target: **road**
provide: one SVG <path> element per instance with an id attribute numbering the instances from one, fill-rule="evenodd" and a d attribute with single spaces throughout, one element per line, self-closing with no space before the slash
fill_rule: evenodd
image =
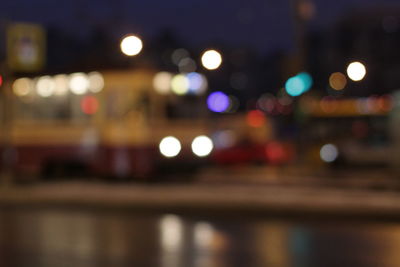
<path id="1" fill-rule="evenodd" d="M 0 266 L 15 267 L 61 267 L 65 266 L 84 267 L 97 266 L 184 267 L 234 267 L 297 266 L 301 267 L 338 266 L 346 267 L 363 266 L 372 266 L 389 267 L 399 266 L 400 232 L 400 223 L 384 222 L 329 220 L 295 220 L 270 217 L 255 217 L 242 215 L 234 217 L 228 216 L 204 216 L 166 213 L 151 213 L 126 210 L 122 211 L 91 209 L 64 209 L 48 208 L 12 208 L 2 209 L 0 213 Z"/>
<path id="2" fill-rule="evenodd" d="M 236 168 L 232 169 L 209 169 L 197 174 L 195 182 L 145 184 L 141 183 L 108 183 L 97 181 L 68 180 L 0 188 L 0 266 L 14 267 L 95 266 L 184 267 L 232 267 L 297 266 L 301 267 L 338 266 L 399 266 L 400 232 L 400 195 L 397 178 L 383 172 L 364 172 L 321 173 L 310 176 L 307 171 L 254 168 Z"/>

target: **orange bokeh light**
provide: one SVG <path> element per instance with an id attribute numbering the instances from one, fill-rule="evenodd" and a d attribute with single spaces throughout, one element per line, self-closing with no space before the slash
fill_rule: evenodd
<path id="1" fill-rule="evenodd" d="M 249 126 L 257 128 L 262 126 L 265 124 L 266 120 L 265 116 L 262 111 L 256 110 L 252 110 L 247 113 L 246 119 L 247 123 Z"/>
<path id="2" fill-rule="evenodd" d="M 329 78 L 329 83 L 331 87 L 332 88 L 336 90 L 340 90 L 344 89 L 347 83 L 347 79 L 346 79 L 345 75 L 339 72 L 335 72 L 334 74 L 333 72 Z"/>

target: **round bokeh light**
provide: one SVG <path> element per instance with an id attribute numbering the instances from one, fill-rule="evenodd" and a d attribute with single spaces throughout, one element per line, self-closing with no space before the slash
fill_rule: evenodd
<path id="1" fill-rule="evenodd" d="M 194 139 L 191 145 L 192 150 L 194 154 L 200 157 L 204 157 L 210 154 L 213 148 L 213 143 L 211 139 L 209 137 L 202 135 L 203 136 L 199 136 Z"/>
<path id="2" fill-rule="evenodd" d="M 170 92 L 171 86 L 172 74 L 168 72 L 162 71 L 164 72 L 160 72 L 155 75 L 153 81 L 153 86 L 154 88 L 159 94 L 166 95 Z"/>
<path id="3" fill-rule="evenodd" d="M 220 53 L 218 51 L 214 50 L 209 50 L 205 52 L 204 53 L 201 58 L 202 65 L 207 69 L 210 70 L 214 70 L 218 68 L 221 65 L 222 61 L 222 57 Z"/>
<path id="4" fill-rule="evenodd" d="M 74 73 L 70 75 L 69 84 L 70 89 L 72 92 L 73 93 L 77 95 L 82 95 L 86 93 L 89 87 L 89 81 L 87 75 L 83 73 Z"/>
<path id="5" fill-rule="evenodd" d="M 33 82 L 31 79 L 27 78 L 20 78 L 16 80 L 15 80 L 12 87 L 14 94 L 21 97 L 21 96 L 25 96 L 31 93 L 32 92 L 34 87 Z"/>
<path id="6" fill-rule="evenodd" d="M 302 72 L 290 78 L 289 78 L 285 84 L 285 88 L 288 95 L 293 96 L 293 97 L 298 96 L 306 92 L 312 87 L 313 81 L 311 76 L 306 72 Z"/>
<path id="7" fill-rule="evenodd" d="M 214 112 L 224 112 L 229 108 L 230 104 L 230 100 L 228 96 L 222 92 L 218 91 L 217 91 L 210 94 L 207 99 L 207 105 L 210 110 Z"/>
<path id="8" fill-rule="evenodd" d="M 130 56 L 134 56 L 140 53 L 143 47 L 143 44 L 141 39 L 136 36 L 132 35 L 128 35 L 130 36 L 126 36 L 121 42 L 120 46 L 121 50 L 125 55 Z"/>
<path id="9" fill-rule="evenodd" d="M 332 144 L 327 144 L 323 145 L 320 151 L 320 156 L 323 161 L 328 163 L 332 162 L 336 160 L 339 154 L 339 152 L 336 146 Z"/>
<path id="10" fill-rule="evenodd" d="M 47 97 L 52 96 L 55 90 L 55 84 L 53 78 L 49 76 L 43 76 L 39 78 L 36 84 L 36 89 L 39 96 L 43 97 Z"/>
<path id="11" fill-rule="evenodd" d="M 178 139 L 172 136 L 169 136 L 162 139 L 159 145 L 159 149 L 162 155 L 169 158 L 177 156 L 181 150 L 181 144 Z"/>
<path id="12" fill-rule="evenodd" d="M 171 88 L 174 93 L 178 95 L 184 95 L 188 93 L 189 89 L 189 81 L 187 77 L 183 74 L 178 74 L 174 76 L 171 81 Z"/>
<path id="13" fill-rule="evenodd" d="M 189 83 L 189 92 L 193 94 L 200 95 L 204 93 L 207 89 L 208 84 L 206 79 L 205 76 L 196 72 L 191 72 L 186 75 L 186 77 Z"/>
<path id="14" fill-rule="evenodd" d="M 366 69 L 364 65 L 360 62 L 353 62 L 349 64 L 347 68 L 347 74 L 351 80 L 356 81 L 360 81 L 365 77 L 366 73 Z"/>

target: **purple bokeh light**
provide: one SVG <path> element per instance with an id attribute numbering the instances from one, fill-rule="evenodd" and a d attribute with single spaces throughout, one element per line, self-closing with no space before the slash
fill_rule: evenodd
<path id="1" fill-rule="evenodd" d="M 222 92 L 218 91 L 210 94 L 207 99 L 207 105 L 210 110 L 216 112 L 223 112 L 227 110 L 230 104 L 230 101 L 228 96 Z"/>

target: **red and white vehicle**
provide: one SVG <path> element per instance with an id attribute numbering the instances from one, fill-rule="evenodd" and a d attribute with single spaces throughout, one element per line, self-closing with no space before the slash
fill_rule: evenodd
<path id="1" fill-rule="evenodd" d="M 8 155 L 12 155 L 11 167 L 20 179 L 31 179 L 45 175 L 50 177 L 86 175 L 120 177 L 135 177 L 139 179 L 147 179 L 158 175 L 181 170 L 189 170 L 204 163 L 229 164 L 256 162 L 281 163 L 290 159 L 287 146 L 273 141 L 269 124 L 259 125 L 256 130 L 247 124 L 245 115 L 231 115 L 210 118 L 203 95 L 189 95 L 161 94 L 154 87 L 155 70 L 140 70 L 114 70 L 98 72 L 65 74 L 30 78 L 18 78 L 6 87 L 12 88 L 9 101 L 12 108 L 12 117 L 9 128 L 2 136 L 2 144 L 12 148 Z M 164 156 L 160 153 L 160 142 L 167 136 L 174 136 L 180 142 L 177 154 Z M 212 139 L 211 148 L 208 140 L 203 138 L 203 143 L 192 144 L 197 136 L 207 136 Z M 200 149 L 199 154 L 194 149 Z"/>

